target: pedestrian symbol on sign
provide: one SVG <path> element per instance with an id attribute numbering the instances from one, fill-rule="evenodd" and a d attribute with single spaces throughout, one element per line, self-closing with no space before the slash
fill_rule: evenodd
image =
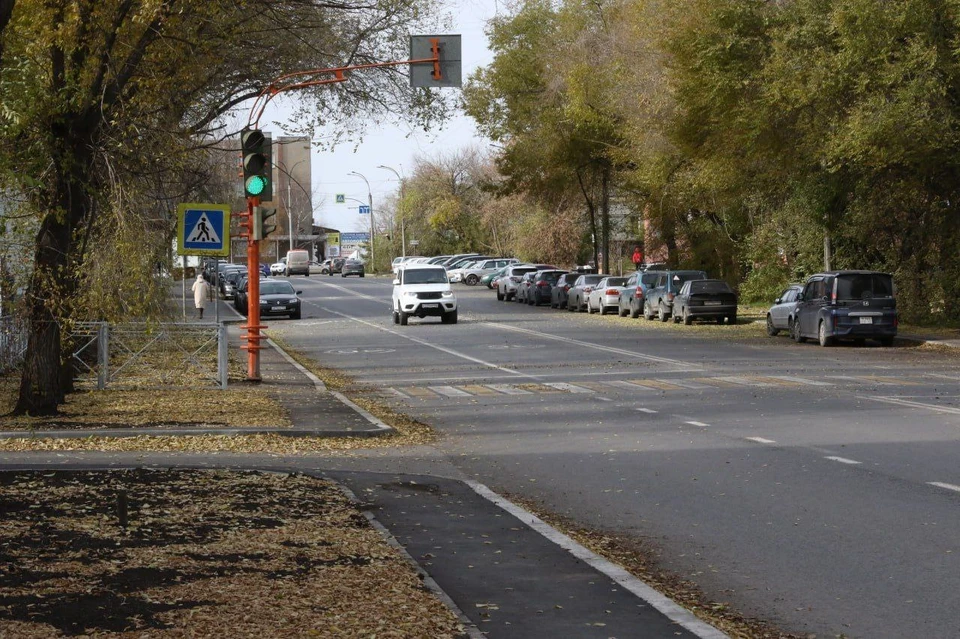
<path id="1" fill-rule="evenodd" d="M 337 204 L 341 204 L 345 203 L 345 194 L 336 194 L 335 196 L 336 200 L 335 200 Z"/>
<path id="2" fill-rule="evenodd" d="M 212 228 L 207 216 L 206 212 L 202 212 L 200 216 L 187 238 L 187 243 L 206 243 L 216 245 L 221 245 L 221 240 L 213 228 Z"/>

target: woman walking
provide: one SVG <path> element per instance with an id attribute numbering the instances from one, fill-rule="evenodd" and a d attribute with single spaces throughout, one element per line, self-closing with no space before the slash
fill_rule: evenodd
<path id="1" fill-rule="evenodd" d="M 194 298 L 195 306 L 198 310 L 199 314 L 199 319 L 203 319 L 204 308 L 209 294 L 209 290 L 207 282 L 203 279 L 202 274 L 198 274 L 196 280 L 191 287 L 194 294 Z"/>

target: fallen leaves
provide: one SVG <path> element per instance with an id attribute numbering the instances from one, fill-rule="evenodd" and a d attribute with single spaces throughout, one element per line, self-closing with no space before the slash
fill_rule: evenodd
<path id="1" fill-rule="evenodd" d="M 4 511 L 15 515 L 0 519 L 0 544 L 6 558 L 0 565 L 0 635 L 30 638 L 69 634 L 89 634 L 101 637 L 167 636 L 455 637 L 462 631 L 455 617 L 422 586 L 415 572 L 332 483 L 300 475 L 228 472 L 139 470 L 94 472 L 0 473 Z M 122 493 L 128 525 L 120 526 L 119 507 Z"/>

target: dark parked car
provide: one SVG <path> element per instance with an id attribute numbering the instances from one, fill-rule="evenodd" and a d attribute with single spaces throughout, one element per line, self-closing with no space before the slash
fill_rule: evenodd
<path id="1" fill-rule="evenodd" d="M 797 298 L 802 290 L 804 285 L 791 285 L 786 289 L 775 299 L 773 304 L 768 311 L 766 317 L 766 327 L 768 335 L 775 336 L 782 330 L 787 330 L 791 335 L 793 331 L 793 326 L 797 304 Z"/>
<path id="2" fill-rule="evenodd" d="M 527 296 L 528 292 L 533 285 L 534 279 L 538 271 L 534 270 L 523 274 L 520 281 L 517 285 L 517 290 L 514 300 L 519 303 L 527 303 Z"/>
<path id="3" fill-rule="evenodd" d="M 551 308 L 566 308 L 568 291 L 576 280 L 581 275 L 578 273 L 566 273 L 560 277 L 557 281 L 551 288 L 551 298 L 550 302 Z"/>
<path id="4" fill-rule="evenodd" d="M 332 258 L 330 262 L 329 272 L 328 272 L 331 276 L 336 273 L 340 273 L 344 263 L 346 262 L 345 258 Z"/>
<path id="5" fill-rule="evenodd" d="M 694 318 L 705 318 L 714 319 L 721 325 L 725 318 L 728 324 L 735 324 L 737 315 L 737 296 L 727 283 L 721 280 L 704 279 L 702 280 L 691 280 L 684 283 L 673 302 L 673 315 L 675 323 L 682 320 L 685 325 L 689 325 Z"/>
<path id="6" fill-rule="evenodd" d="M 666 270 L 660 272 L 654 286 L 646 292 L 643 310 L 644 317 L 649 320 L 657 316 L 660 321 L 665 322 L 673 316 L 673 299 L 687 280 L 707 279 L 706 272 L 698 270 Z"/>
<path id="7" fill-rule="evenodd" d="M 535 273 L 530 287 L 526 293 L 526 300 L 528 305 L 538 306 L 543 303 L 551 302 L 552 294 L 552 288 L 566 272 L 561 270 L 542 270 Z"/>
<path id="8" fill-rule="evenodd" d="M 660 271 L 653 270 L 637 271 L 629 277 L 621 294 L 618 308 L 620 317 L 624 317 L 629 314 L 634 320 L 642 314 L 646 291 L 654 286 L 659 276 Z"/>
<path id="9" fill-rule="evenodd" d="M 301 319 L 301 301 L 298 296 L 303 292 L 294 290 L 293 286 L 288 280 L 276 280 L 267 278 L 260 281 L 259 300 L 261 317 L 272 315 L 288 315 L 292 319 Z"/>
<path id="10" fill-rule="evenodd" d="M 838 339 L 852 339 L 861 344 L 866 338 L 876 339 L 884 346 L 892 345 L 898 326 L 894 283 L 891 274 L 872 271 L 835 271 L 813 275 L 809 278 L 798 299 L 793 336 L 798 343 L 808 338 L 818 339 L 821 346 L 830 346 Z"/>
<path id="11" fill-rule="evenodd" d="M 357 260 L 352 260 L 348 259 L 341 265 L 341 276 L 345 277 L 349 275 L 356 275 L 360 277 L 365 277 L 364 264 Z"/>
<path id="12" fill-rule="evenodd" d="M 237 285 L 242 277 L 246 277 L 247 273 L 246 269 L 234 268 L 235 269 L 225 270 L 219 274 L 218 291 L 220 297 L 224 299 L 232 299 L 234 298 Z"/>

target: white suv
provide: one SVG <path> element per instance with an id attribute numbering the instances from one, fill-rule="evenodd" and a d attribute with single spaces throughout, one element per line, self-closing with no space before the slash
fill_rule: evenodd
<path id="1" fill-rule="evenodd" d="M 425 317 L 438 315 L 443 323 L 456 324 L 458 319 L 457 300 L 451 289 L 446 270 L 442 266 L 426 264 L 410 264 L 402 263 L 398 269 L 397 278 L 393 282 L 392 302 L 394 324 L 407 325 L 409 316 Z"/>

